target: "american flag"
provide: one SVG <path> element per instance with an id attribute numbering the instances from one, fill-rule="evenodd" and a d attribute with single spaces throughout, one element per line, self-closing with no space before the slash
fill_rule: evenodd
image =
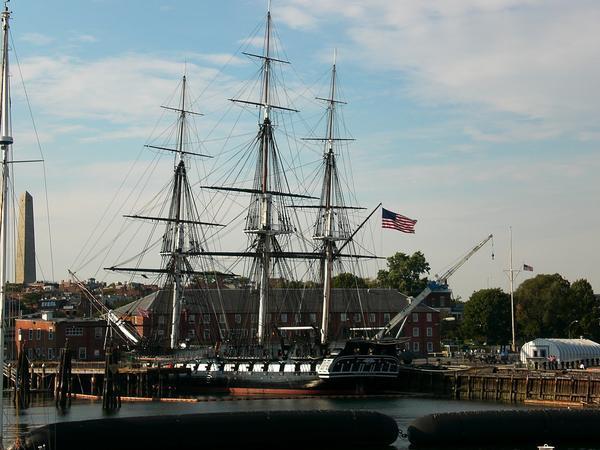
<path id="1" fill-rule="evenodd" d="M 533 271 L 533 266 L 532 266 L 525 264 L 523 266 L 523 270 L 526 271 Z"/>
<path id="2" fill-rule="evenodd" d="M 382 228 L 389 228 L 404 232 L 405 233 L 415 233 L 414 227 L 417 221 L 404 216 L 382 208 Z"/>

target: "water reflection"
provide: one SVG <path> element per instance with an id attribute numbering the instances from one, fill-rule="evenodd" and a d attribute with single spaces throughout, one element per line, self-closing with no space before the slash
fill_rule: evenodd
<path id="1" fill-rule="evenodd" d="M 267 399 L 259 398 L 247 400 L 240 400 L 227 397 L 220 398 L 208 397 L 196 403 L 163 403 L 155 402 L 133 403 L 123 403 L 121 409 L 108 414 L 101 409 L 101 402 L 95 401 L 73 400 L 72 407 L 63 412 L 55 408 L 53 399 L 49 397 L 37 397 L 32 400 L 30 408 L 17 412 L 7 398 L 5 403 L 8 407 L 5 411 L 5 449 L 19 436 L 23 435 L 33 428 L 55 422 L 85 420 L 106 417 L 124 417 L 147 416 L 162 414 L 178 414 L 245 411 L 304 410 L 316 410 L 365 409 L 381 412 L 394 418 L 401 430 L 405 431 L 412 420 L 425 414 L 458 411 L 475 411 L 488 409 L 513 409 L 519 407 L 511 404 L 457 401 L 406 397 L 384 398 L 323 398 L 301 399 Z M 400 438 L 394 444 L 396 449 L 409 449 L 409 444 L 407 440 Z"/>

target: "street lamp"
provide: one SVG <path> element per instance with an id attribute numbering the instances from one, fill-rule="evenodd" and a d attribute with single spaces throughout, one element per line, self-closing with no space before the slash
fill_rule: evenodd
<path id="1" fill-rule="evenodd" d="M 580 323 L 579 322 L 578 320 L 573 320 L 572 323 L 571 321 L 567 327 L 568 335 L 569 339 L 571 339 L 571 326 L 576 323 Z"/>

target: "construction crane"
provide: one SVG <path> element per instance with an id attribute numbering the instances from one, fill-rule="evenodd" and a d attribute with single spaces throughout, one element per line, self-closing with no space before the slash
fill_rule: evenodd
<path id="1" fill-rule="evenodd" d="M 100 314 L 104 315 L 109 326 L 131 347 L 139 347 L 142 341 L 142 337 L 137 332 L 132 324 L 118 316 L 113 310 L 109 308 L 92 293 L 77 277 L 73 272 L 69 270 L 69 273 L 73 278 L 75 282 L 94 307 Z"/>
<path id="2" fill-rule="evenodd" d="M 492 233 L 472 249 L 455 264 L 440 276 L 435 275 L 435 280 L 430 281 L 425 289 L 415 297 L 408 297 L 408 305 L 400 311 L 375 335 L 374 339 L 379 340 L 383 338 L 388 333 L 402 322 L 397 334 L 398 337 L 408 317 L 417 306 L 434 291 L 443 289 L 447 289 L 447 280 L 452 275 L 472 256 L 479 250 L 489 241 L 494 238 Z M 492 260 L 495 255 L 492 252 Z"/>
<path id="3" fill-rule="evenodd" d="M 434 290 L 442 288 L 447 288 L 448 283 L 447 280 L 451 276 L 478 251 L 489 241 L 493 239 L 493 235 L 490 234 L 466 254 L 455 264 L 451 267 L 444 273 L 440 276 L 436 275 L 435 277 L 435 281 L 430 282 L 430 287 Z M 494 254 L 492 249 L 492 260 L 494 258 Z M 493 240 L 492 242 L 492 247 L 493 249 Z"/>

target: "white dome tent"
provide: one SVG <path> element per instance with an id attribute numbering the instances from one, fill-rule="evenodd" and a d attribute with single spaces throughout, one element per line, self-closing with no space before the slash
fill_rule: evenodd
<path id="1" fill-rule="evenodd" d="M 546 338 L 538 338 L 523 345 L 520 352 L 520 358 L 521 362 L 535 368 L 554 368 L 558 369 L 573 368 L 578 368 L 582 363 L 585 367 L 600 365 L 600 344 L 588 339 L 568 339 Z"/>

